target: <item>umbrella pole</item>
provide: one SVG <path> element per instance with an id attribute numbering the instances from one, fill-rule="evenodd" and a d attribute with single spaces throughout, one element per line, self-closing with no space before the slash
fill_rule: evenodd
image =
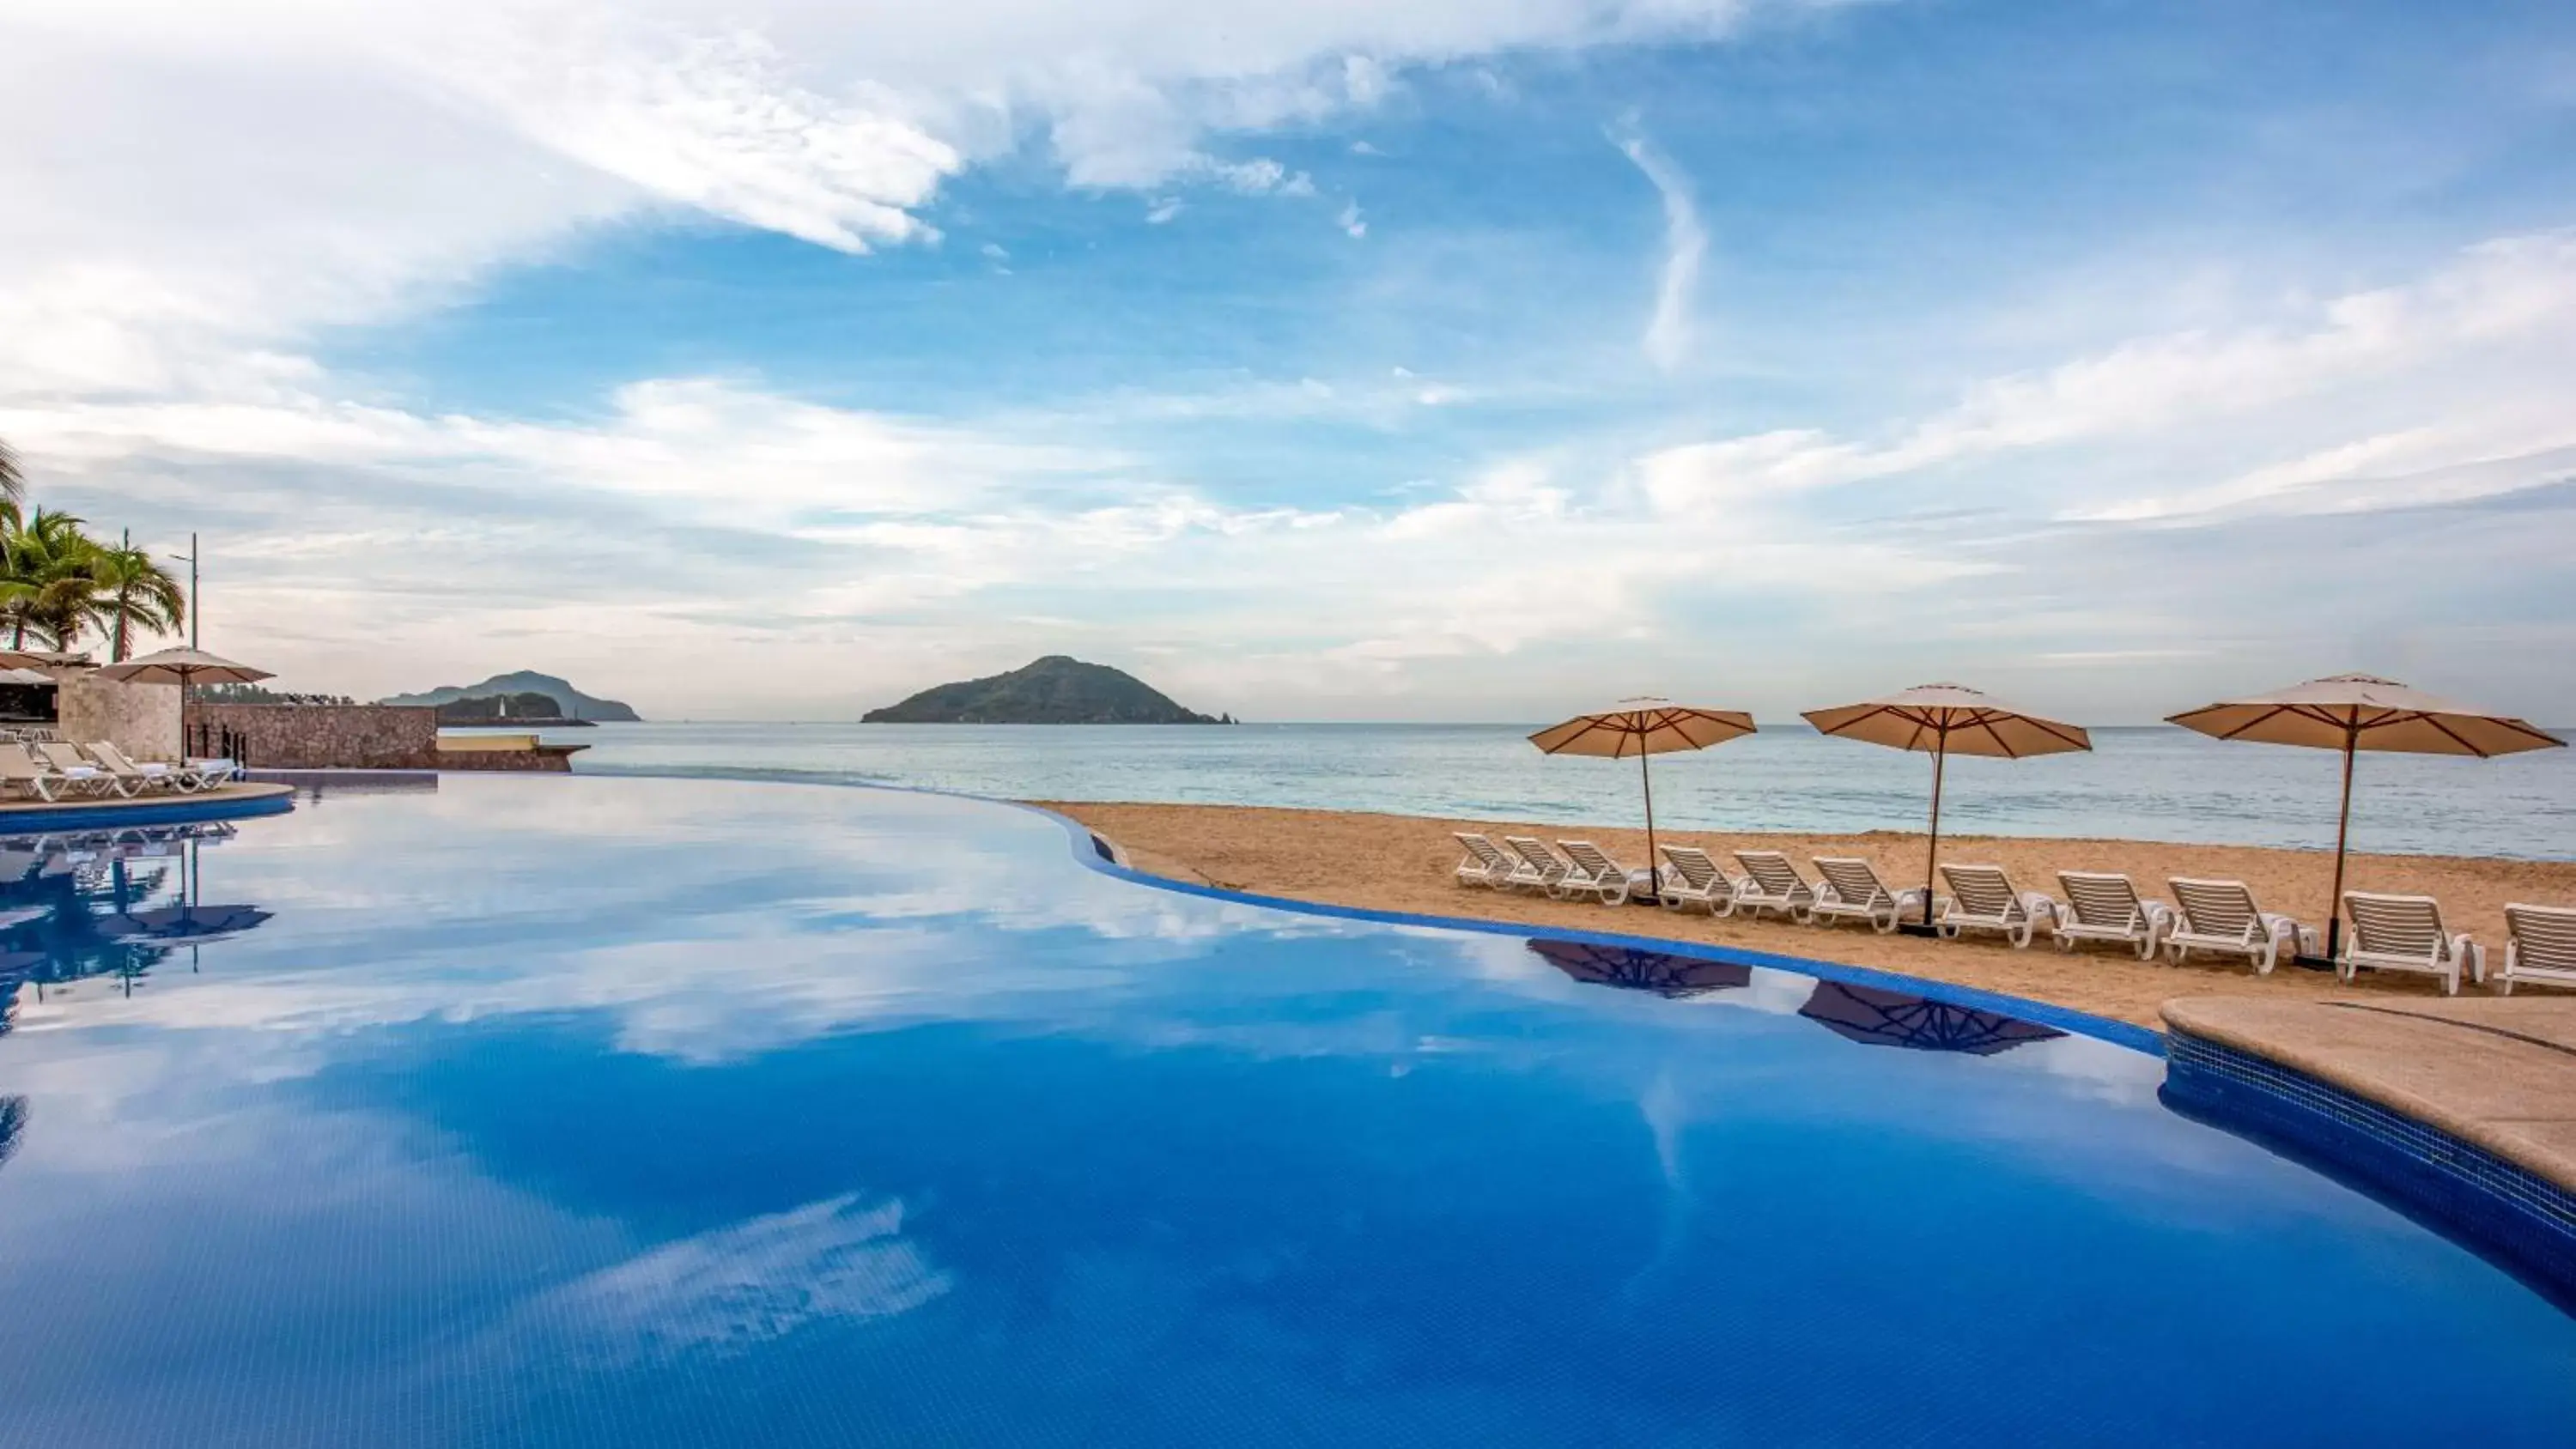
<path id="1" fill-rule="evenodd" d="M 1651 903 L 1660 903 L 1659 889 L 1660 879 L 1652 803 L 1651 782 L 1648 753 L 1641 747 L 1640 754 L 1641 782 L 1643 789 L 1648 850 L 1648 864 L 1649 886 L 1645 898 Z"/>
<path id="2" fill-rule="evenodd" d="M 2328 908 L 2327 959 L 2332 962 L 2339 955 L 2340 907 L 2345 868 L 2357 738 L 2357 729 L 2347 726 L 2343 758 L 2342 793 L 2332 890 Z"/>
<path id="3" fill-rule="evenodd" d="M 1946 727 L 1936 737 L 1935 774 L 1933 786 L 1922 925 L 1927 931 L 1933 927 L 1933 896 L 1936 877 L 1940 806 L 1946 757 Z"/>

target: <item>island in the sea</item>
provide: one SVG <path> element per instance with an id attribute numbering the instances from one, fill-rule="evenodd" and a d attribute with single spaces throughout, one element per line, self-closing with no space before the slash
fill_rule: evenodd
<path id="1" fill-rule="evenodd" d="M 921 691 L 896 704 L 865 713 L 863 723 L 1070 724 L 1231 724 L 1231 716 L 1213 717 L 1191 711 L 1122 670 L 1056 655 L 1043 657 L 1018 670 L 991 677 L 940 685 Z"/>
<path id="2" fill-rule="evenodd" d="M 502 723 L 539 725 L 557 723 L 638 722 L 640 717 L 626 703 L 587 695 L 560 677 L 525 670 L 495 676 L 472 686 L 446 686 L 415 694 L 397 695 L 378 701 L 388 705 L 439 707 L 443 723 Z M 551 720 L 536 716 L 551 713 Z"/>

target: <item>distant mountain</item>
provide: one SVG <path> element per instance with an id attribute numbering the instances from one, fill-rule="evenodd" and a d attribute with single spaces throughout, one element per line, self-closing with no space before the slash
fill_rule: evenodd
<path id="1" fill-rule="evenodd" d="M 992 677 L 937 686 L 863 716 L 863 722 L 884 723 L 1067 724 L 1214 724 L 1231 722 L 1192 712 L 1149 686 L 1118 669 L 1059 656 L 1046 656 L 1016 671 Z"/>
<path id="2" fill-rule="evenodd" d="M 435 707 L 440 725 L 466 726 L 520 723 L 564 723 L 588 727 L 593 721 L 563 714 L 561 704 L 551 696 L 541 692 L 528 691 L 504 694 L 469 695 Z"/>
<path id="3" fill-rule="evenodd" d="M 560 678 L 529 670 L 494 676 L 478 684 L 464 687 L 446 686 L 420 693 L 392 696 L 378 702 L 391 705 L 446 706 L 463 699 L 530 694 L 543 695 L 554 702 L 563 718 L 613 722 L 639 722 L 640 717 L 625 703 L 588 696 Z"/>

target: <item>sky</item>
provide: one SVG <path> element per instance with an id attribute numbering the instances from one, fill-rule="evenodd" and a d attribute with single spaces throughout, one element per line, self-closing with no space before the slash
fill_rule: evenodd
<path id="1" fill-rule="evenodd" d="M 2576 713 L 2576 7 L 2553 3 L 2056 0 L 1094 0 L 862 4 L 828 0 L 0 0 L 0 424 L 40 500 L 167 551 L 201 539 L 204 646 L 276 670 L 282 687 L 370 697 L 537 667 L 661 717 L 839 720 L 932 684 L 1063 652 L 1128 668 L 1195 708 L 1258 719 L 1547 720 L 1644 692 L 1776 718 L 1936 679 L 1966 682 L 2063 718 L 2116 724 L 2355 668 L 2550 722 Z"/>

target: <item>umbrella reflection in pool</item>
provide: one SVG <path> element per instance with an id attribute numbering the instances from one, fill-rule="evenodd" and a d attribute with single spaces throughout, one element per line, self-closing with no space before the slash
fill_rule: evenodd
<path id="1" fill-rule="evenodd" d="M 1671 998 L 1687 998 L 1750 985 L 1751 969 L 1743 965 L 1639 949 L 1554 940 L 1532 939 L 1528 949 L 1576 980 L 1618 988 L 1647 991 Z"/>
<path id="2" fill-rule="evenodd" d="M 113 915 L 102 920 L 100 933 L 113 939 L 148 939 L 166 941 L 200 942 L 239 933 L 255 927 L 272 918 L 272 913 L 247 904 L 200 904 L 190 903 Z"/>
<path id="3" fill-rule="evenodd" d="M 2024 1044 L 2061 1037 L 2063 1032 L 2011 1017 L 1911 995 L 1833 981 L 1820 981 L 1799 1013 L 1858 1043 L 1989 1056 Z"/>

